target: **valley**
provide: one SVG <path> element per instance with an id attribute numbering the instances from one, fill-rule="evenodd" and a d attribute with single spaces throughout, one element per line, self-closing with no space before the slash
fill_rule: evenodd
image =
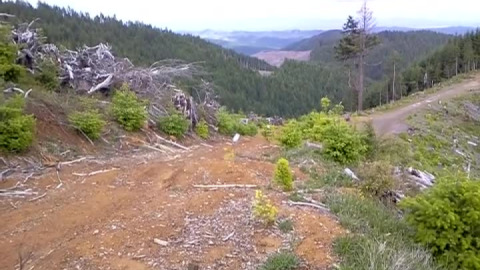
<path id="1" fill-rule="evenodd" d="M 104 1 L 93 5 L 83 2 L 58 5 L 48 2 L 0 1 L 0 246 L 0 269 L 153 270 L 335 270 L 428 270 L 451 269 L 473 270 L 480 269 L 480 135 L 480 29 L 474 29 L 476 15 L 466 3 L 392 3 L 360 1 L 301 2 L 288 5 L 274 1 L 227 3 L 210 0 L 160 3 L 140 0 L 136 3 Z"/>

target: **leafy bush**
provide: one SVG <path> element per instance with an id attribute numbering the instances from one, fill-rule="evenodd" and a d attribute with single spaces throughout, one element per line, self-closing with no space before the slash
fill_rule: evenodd
<path id="1" fill-rule="evenodd" d="M 254 136 L 257 134 L 258 130 L 256 124 L 252 123 L 245 124 L 241 123 L 239 123 L 236 128 L 237 132 L 241 135 L 246 136 Z"/>
<path id="2" fill-rule="evenodd" d="M 456 179 L 453 177 L 449 177 L 441 179 L 431 188 L 424 193 L 413 198 L 407 198 L 401 202 L 401 206 L 406 212 L 406 220 L 415 228 L 416 240 L 430 249 L 433 254 L 439 261 L 450 269 L 480 269 L 480 182 L 477 180 L 469 180 L 461 176 Z"/>
<path id="3" fill-rule="evenodd" d="M 301 138 L 323 143 L 324 148 L 322 153 L 328 158 L 342 164 L 357 162 L 362 157 L 363 157 L 368 149 L 363 135 L 352 127 L 343 119 L 337 115 L 313 112 L 301 117 L 300 120 L 296 126 L 291 127 L 292 132 L 300 132 Z"/>
<path id="4" fill-rule="evenodd" d="M 202 120 L 197 124 L 197 125 L 195 129 L 196 134 L 201 138 L 204 139 L 208 139 L 209 137 L 209 129 L 206 121 Z"/>
<path id="5" fill-rule="evenodd" d="M 36 74 L 35 79 L 43 85 L 49 90 L 56 90 L 60 85 L 60 83 L 58 78 L 59 72 L 57 64 L 56 66 L 52 61 L 44 60 L 40 65 L 40 70 L 41 71 Z"/>
<path id="6" fill-rule="evenodd" d="M 339 115 L 343 114 L 344 110 L 344 105 L 343 107 L 342 103 L 341 103 L 334 105 L 334 106 L 330 111 L 330 113 L 335 115 Z"/>
<path id="7" fill-rule="evenodd" d="M 288 219 L 283 220 L 278 222 L 278 227 L 283 233 L 287 233 L 293 230 L 293 224 L 292 220 Z"/>
<path id="8" fill-rule="evenodd" d="M 19 152 L 28 148 L 33 143 L 35 124 L 35 118 L 31 115 L 24 115 L 25 100 L 22 96 L 18 95 L 13 97 L 0 105 L 0 150 L 10 152 Z"/>
<path id="9" fill-rule="evenodd" d="M 266 225 L 271 225 L 276 219 L 278 211 L 276 207 L 272 205 L 270 201 L 268 200 L 266 196 L 263 195 L 262 191 L 258 190 L 257 190 L 255 195 L 255 199 L 253 205 L 253 213 L 255 217 L 259 219 Z"/>
<path id="10" fill-rule="evenodd" d="M 359 168 L 358 175 L 361 180 L 360 189 L 365 196 L 371 196 L 379 198 L 389 191 L 393 189 L 394 185 L 393 168 L 388 162 L 382 161 L 375 161 L 362 164 Z"/>
<path id="11" fill-rule="evenodd" d="M 366 148 L 365 151 L 365 155 L 371 159 L 374 155 L 378 147 L 377 139 L 376 136 L 375 131 L 372 124 L 368 122 L 365 127 L 365 129 L 363 132 L 362 140 Z"/>
<path id="12" fill-rule="evenodd" d="M 261 132 L 262 136 L 268 141 L 270 142 L 274 136 L 273 127 L 269 125 L 265 125 L 262 129 Z"/>
<path id="13" fill-rule="evenodd" d="M 114 93 L 112 100 L 112 105 L 111 109 L 114 117 L 119 124 L 122 125 L 125 130 L 130 131 L 135 131 L 140 129 L 144 124 L 147 119 L 147 113 L 144 107 L 143 102 L 138 99 L 134 92 L 130 90 L 127 84 L 124 84 L 121 88 Z"/>
<path id="14" fill-rule="evenodd" d="M 295 148 L 301 145 L 302 141 L 302 134 L 299 128 L 297 121 L 293 120 L 292 120 L 285 125 L 282 130 L 279 139 L 279 143 L 286 148 Z"/>
<path id="15" fill-rule="evenodd" d="M 331 102 L 329 98 L 327 97 L 323 97 L 321 100 L 321 108 L 323 112 L 327 113 L 330 109 Z"/>
<path id="16" fill-rule="evenodd" d="M 189 126 L 189 122 L 185 117 L 185 116 L 177 112 L 172 112 L 169 116 L 163 117 L 158 120 L 157 125 L 160 130 L 165 133 L 169 135 L 171 135 L 177 137 L 177 138 L 183 136 L 188 130 Z"/>
<path id="17" fill-rule="evenodd" d="M 232 136 L 235 134 L 237 125 L 237 119 L 231 114 L 223 107 L 217 112 L 216 119 L 217 117 L 217 124 L 219 133 L 230 136 Z"/>
<path id="18" fill-rule="evenodd" d="M 311 136 L 324 144 L 324 155 L 333 160 L 342 164 L 357 162 L 366 152 L 367 148 L 360 134 L 344 121 L 335 117 L 333 120 L 327 121 L 324 125 L 320 124 L 313 127 Z"/>
<path id="19" fill-rule="evenodd" d="M 106 123 L 102 118 L 101 114 L 96 110 L 90 110 L 83 112 L 76 112 L 68 116 L 69 120 L 74 127 L 82 132 L 92 140 L 97 139 L 100 137 L 102 129 Z"/>
<path id="20" fill-rule="evenodd" d="M 267 260 L 259 269 L 262 270 L 292 270 L 296 269 L 299 265 L 299 260 L 296 255 L 292 253 L 282 252 L 281 253 L 277 253 L 270 256 Z"/>
<path id="21" fill-rule="evenodd" d="M 217 124 L 219 133 L 230 136 L 232 136 L 236 133 L 246 136 L 255 136 L 257 133 L 257 126 L 253 123 L 249 123 L 247 124 L 241 123 L 241 119 L 246 117 L 241 114 L 232 114 L 227 111 L 223 106 L 217 113 L 216 117 L 218 122 Z"/>
<path id="22" fill-rule="evenodd" d="M 291 191 L 293 188 L 293 177 L 290 169 L 288 160 L 282 158 L 278 160 L 275 170 L 274 177 L 275 182 L 282 187 L 284 191 Z"/>
<path id="23" fill-rule="evenodd" d="M 4 81 L 8 81 L 17 82 L 24 72 L 26 70 L 22 66 L 15 64 L 17 56 L 17 49 L 15 45 L 7 43 L 1 42 L 0 45 L 0 76 Z M 2 30 L 5 30 L 5 28 L 1 25 Z M 2 36 L 5 33 L 1 32 Z"/>

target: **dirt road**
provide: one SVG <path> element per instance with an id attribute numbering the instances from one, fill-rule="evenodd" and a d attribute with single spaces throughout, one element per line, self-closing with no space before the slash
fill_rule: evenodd
<path id="1" fill-rule="evenodd" d="M 431 95 L 418 95 L 418 100 L 415 100 L 415 103 L 411 104 L 385 112 L 377 113 L 370 118 L 377 134 L 381 136 L 400 133 L 407 130 L 408 126 L 405 122 L 408 116 L 425 107 L 430 103 L 437 102 L 440 100 L 448 99 L 465 94 L 473 90 L 478 91 L 480 87 L 480 74 L 476 74 L 473 78 L 464 81 L 460 83 L 449 86 Z"/>
<path id="2" fill-rule="evenodd" d="M 274 188 L 266 188 L 271 182 L 274 165 L 262 159 L 277 151 L 275 147 L 259 138 L 241 138 L 240 143 L 234 146 L 226 142 L 216 143 L 211 147 L 203 145 L 188 151 L 166 157 L 159 153 L 146 153 L 106 160 L 93 160 L 62 167 L 59 176 L 64 185 L 57 189 L 59 181 L 54 168 L 36 179 L 28 179 L 29 187 L 41 194 L 45 192 L 46 196 L 37 200 L 0 198 L 0 269 L 20 269 L 20 262 L 24 262 L 23 269 L 196 269 L 195 265 L 203 269 L 255 269 L 271 253 L 290 246 L 295 242 L 294 250 L 303 261 L 303 269 L 327 269 L 335 260 L 331 251 L 332 240 L 343 232 L 335 219 L 314 209 L 289 207 L 285 202 L 288 195 Z M 255 191 L 247 188 L 219 189 L 195 188 L 196 184 L 257 184 L 279 209 L 280 218 L 291 218 L 294 223 L 295 232 L 283 233 L 275 226 L 266 228 L 252 219 L 251 207 Z M 5 188 L 24 181 L 23 177 L 1 183 L 0 188 Z M 91 176 L 75 176 L 81 174 L 112 168 L 119 169 Z M 304 178 L 301 173 L 297 172 L 298 182 Z"/>

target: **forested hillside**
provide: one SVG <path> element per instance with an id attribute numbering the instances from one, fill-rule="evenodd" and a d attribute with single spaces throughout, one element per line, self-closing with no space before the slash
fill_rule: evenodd
<path id="1" fill-rule="evenodd" d="M 269 77 L 262 77 L 256 70 L 274 70 L 271 66 L 257 59 L 241 55 L 190 35 L 182 35 L 137 22 L 126 22 L 102 15 L 91 18 L 88 14 L 40 3 L 37 9 L 24 2 L 2 2 L 0 4 L 0 11 L 18 16 L 13 21 L 24 22 L 39 18 L 38 25 L 44 30 L 49 42 L 63 45 L 68 48 L 75 48 L 84 44 L 91 45 L 106 41 L 113 46 L 114 53 L 122 57 L 127 57 L 136 64 L 147 65 L 162 59 L 179 59 L 191 62 L 197 62 L 205 67 L 206 73 L 203 78 L 214 83 L 221 103 L 233 110 L 253 111 L 267 115 L 296 116 L 319 107 L 320 97 L 331 96 L 334 102 L 348 103 L 349 90 L 345 87 L 344 78 L 341 72 L 307 64 L 289 63 Z M 195 81 L 184 85 L 192 94 Z"/>
<path id="2" fill-rule="evenodd" d="M 235 111 L 254 112 L 267 115 L 296 116 L 318 108 L 320 97 L 329 96 L 334 103 L 343 102 L 347 110 L 352 108 L 353 93 L 348 84 L 348 73 L 334 57 L 333 48 L 341 37 L 341 32 L 333 30 L 289 46 L 289 50 L 305 50 L 312 49 L 312 63 L 299 63 L 288 61 L 280 68 L 276 69 L 263 61 L 239 54 L 191 35 L 181 35 L 165 29 L 160 29 L 138 22 L 125 22 L 112 17 L 101 16 L 92 17 L 88 14 L 40 3 L 37 8 L 23 2 L 10 2 L 0 1 L 0 11 L 16 15 L 12 23 L 29 21 L 39 18 L 37 22 L 50 42 L 62 45 L 68 48 L 76 48 L 84 44 L 93 45 L 102 42 L 108 42 L 117 56 L 127 57 L 136 65 L 149 65 L 156 61 L 167 59 L 178 59 L 190 62 L 195 62 L 204 67 L 205 73 L 191 81 L 180 84 L 196 98 L 195 86 L 202 79 L 212 82 L 220 103 Z M 373 81 L 387 81 L 391 74 L 392 60 L 396 62 L 397 74 L 412 62 L 423 57 L 446 42 L 452 36 L 426 31 L 414 32 L 383 32 L 379 34 L 382 44 L 374 49 L 367 60 L 367 75 L 370 82 L 367 86 L 368 107 L 379 104 L 381 100 L 376 98 L 379 91 L 389 91 L 386 84 L 378 83 L 372 86 Z M 413 91 L 414 79 L 421 81 L 417 71 L 421 69 L 420 65 L 408 73 L 408 89 L 398 91 L 397 95 Z M 258 70 L 267 70 L 274 71 L 273 75 L 264 77 L 259 74 Z M 436 65 L 437 71 L 432 80 L 437 81 L 438 70 L 445 71 L 445 67 Z M 465 68 L 461 62 L 458 68 Z M 399 75 L 398 84 L 403 79 Z"/>
<path id="3" fill-rule="evenodd" d="M 370 52 L 367 60 L 367 65 L 366 76 L 375 81 L 381 80 L 389 68 L 389 62 L 394 57 L 399 58 L 399 70 L 408 66 L 412 63 L 432 52 L 446 43 L 452 37 L 448 35 L 425 30 L 423 31 L 411 31 L 407 32 L 387 31 L 383 31 L 377 34 L 381 43 Z M 331 30 L 316 36 L 291 45 L 284 49 L 303 51 L 304 50 L 312 50 L 311 55 L 311 61 L 325 63 L 336 63 L 334 47 L 342 37 L 342 32 L 339 30 Z"/>
<path id="4" fill-rule="evenodd" d="M 446 44 L 435 51 L 425 56 L 418 59 L 403 69 L 397 70 L 394 82 L 392 63 L 390 60 L 390 67 L 387 67 L 385 79 L 371 85 L 367 90 L 367 94 L 365 100 L 367 106 L 371 107 L 397 100 L 403 96 L 429 88 L 434 86 L 440 82 L 461 73 L 477 70 L 480 63 L 480 30 L 458 37 L 454 37 Z M 406 66 L 403 62 L 399 61 L 398 64 Z M 398 57 L 397 61 L 402 59 Z"/>
<path id="5" fill-rule="evenodd" d="M 407 69 L 403 74 L 403 82 L 405 86 L 407 94 L 413 92 L 421 90 L 433 86 L 443 80 L 448 79 L 458 74 L 478 69 L 480 58 L 480 29 L 473 32 L 469 33 L 461 37 L 457 37 L 448 42 L 448 44 L 441 49 L 435 52 L 428 57 Z"/>

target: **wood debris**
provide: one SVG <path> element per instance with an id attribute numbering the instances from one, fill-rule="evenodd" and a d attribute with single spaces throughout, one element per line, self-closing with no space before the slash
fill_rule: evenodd
<path id="1" fill-rule="evenodd" d="M 290 201 L 289 199 L 288 203 L 289 205 L 298 206 L 303 206 L 310 207 L 322 210 L 323 211 L 329 212 L 330 211 L 326 206 L 312 203 L 302 202 L 298 202 Z"/>
<path id="2" fill-rule="evenodd" d="M 72 173 L 73 175 L 78 176 L 87 177 L 95 175 L 109 172 L 117 170 L 119 170 L 119 168 L 112 168 L 110 169 L 100 170 L 88 173 Z"/>

